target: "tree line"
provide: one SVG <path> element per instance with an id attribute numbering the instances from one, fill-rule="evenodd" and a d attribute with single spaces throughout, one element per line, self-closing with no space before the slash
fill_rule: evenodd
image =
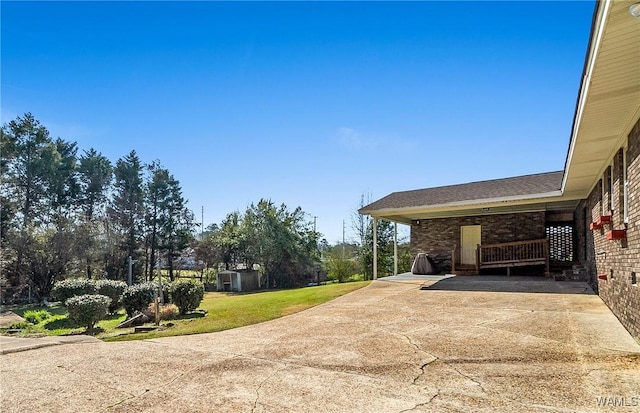
<path id="1" fill-rule="evenodd" d="M 0 239 L 2 251 L 1 270 L 6 283 L 15 287 L 31 286 L 36 297 L 48 297 L 54 281 L 70 275 L 125 280 L 127 275 L 127 263 L 129 255 L 135 263 L 133 276 L 138 280 L 152 278 L 154 268 L 161 257 L 167 261 L 171 275 L 173 261 L 187 248 L 193 238 L 194 215 L 187 207 L 179 181 L 157 161 L 144 165 L 134 150 L 113 163 L 94 148 L 79 153 L 77 143 L 51 137 L 48 131 L 32 114 L 28 113 L 4 124 L 1 130 Z"/>
<path id="2" fill-rule="evenodd" d="M 370 217 L 354 214 L 353 225 L 357 238 L 349 247 L 347 257 L 343 246 L 328 246 L 301 208 L 290 209 L 264 198 L 242 212 L 236 211 L 227 215 L 220 224 L 212 224 L 197 237 L 194 215 L 188 207 L 179 182 L 158 160 L 145 164 L 133 150 L 114 163 L 94 148 L 79 153 L 77 143 L 51 137 L 49 131 L 29 112 L 1 126 L 0 135 L 0 280 L 5 296 L 8 288 L 17 297 L 30 287 L 35 298 L 48 298 L 54 282 L 71 277 L 120 280 L 127 280 L 129 256 L 133 262 L 134 281 L 151 281 L 160 267 L 167 269 L 172 281 L 180 258 L 196 259 L 200 268 L 220 269 L 258 268 L 263 276 L 264 287 L 292 287 L 318 280 L 321 271 L 340 272 L 335 278 L 342 281 L 351 274 L 360 273 L 366 280 L 372 277 L 373 226 Z M 379 274 L 390 274 L 393 266 L 393 228 L 391 222 L 380 221 L 377 228 Z M 407 269 L 408 246 L 402 245 L 400 271 Z"/>
<path id="3" fill-rule="evenodd" d="M 2 125 L 0 144 L 0 245 L 2 252 L 0 267 L 4 281 L 17 295 L 30 286 L 36 298 L 48 298 L 54 282 L 68 277 L 101 278 L 127 280 L 129 256 L 133 262 L 133 276 L 136 281 L 153 280 L 158 266 L 168 269 L 169 278 L 174 279 L 174 270 L 181 257 L 199 258 L 206 267 L 218 269 L 219 263 L 227 268 L 258 267 L 266 278 L 266 287 L 285 287 L 299 285 L 316 273 L 319 263 L 318 236 L 300 207 L 290 211 L 284 204 L 278 206 L 268 199 L 249 206 L 244 214 L 233 212 L 219 225 L 210 226 L 199 241 L 195 236 L 197 225 L 192 211 L 187 208 L 179 181 L 158 161 L 144 164 L 134 150 L 113 163 L 94 148 L 78 153 L 77 143 L 51 137 L 49 132 L 32 114 L 28 113 Z"/>
<path id="4" fill-rule="evenodd" d="M 314 230 L 306 214 L 300 207 L 290 210 L 285 204 L 277 205 L 270 200 L 262 199 L 256 204 L 251 204 L 244 213 L 236 211 L 227 215 L 220 225 L 212 224 L 206 230 L 196 250 L 196 255 L 207 268 L 216 267 L 220 262 L 225 269 L 246 268 L 254 268 L 257 264 L 261 270 L 266 287 L 282 288 L 303 285 L 316 279 L 321 269 L 321 259 L 318 241 L 320 234 Z"/>

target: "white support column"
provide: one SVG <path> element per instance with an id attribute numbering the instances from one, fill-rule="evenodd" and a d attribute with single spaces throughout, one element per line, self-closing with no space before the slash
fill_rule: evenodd
<path id="1" fill-rule="evenodd" d="M 376 280 L 377 278 L 377 269 L 378 271 L 377 264 L 377 221 L 376 217 L 373 217 L 373 279 Z"/>
<path id="2" fill-rule="evenodd" d="M 236 273 L 237 279 L 237 286 L 238 292 L 240 292 L 242 291 L 241 280 L 241 273 L 239 272 Z"/>
<path id="3" fill-rule="evenodd" d="M 397 223 L 394 223 L 394 275 L 398 275 L 398 254 L 397 235 L 398 231 L 397 230 Z"/>

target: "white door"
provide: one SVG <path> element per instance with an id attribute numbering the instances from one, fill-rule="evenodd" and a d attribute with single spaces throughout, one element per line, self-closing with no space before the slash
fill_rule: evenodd
<path id="1" fill-rule="evenodd" d="M 461 264 L 466 265 L 476 265 L 476 255 L 477 245 L 481 244 L 481 225 L 472 225 L 470 226 L 461 226 Z"/>

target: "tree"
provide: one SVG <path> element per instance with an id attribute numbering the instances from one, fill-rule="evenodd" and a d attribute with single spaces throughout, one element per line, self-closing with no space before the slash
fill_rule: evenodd
<path id="1" fill-rule="evenodd" d="M 360 249 L 358 256 L 362 271 L 366 279 L 372 279 L 373 275 L 373 219 L 369 216 L 365 216 L 360 214 L 355 210 L 352 222 L 353 227 L 359 239 L 359 245 Z M 379 219 L 377 223 L 377 262 L 378 272 L 384 274 L 389 274 L 393 273 L 393 256 L 394 226 L 390 221 Z M 362 194 L 360 201 L 359 209 L 370 203 L 370 194 Z"/>
<path id="2" fill-rule="evenodd" d="M 13 286 L 28 283 L 36 287 L 36 296 L 48 296 L 53 280 L 67 270 L 72 257 L 68 252 L 68 238 L 73 229 L 74 198 L 77 194 L 75 169 L 77 145 L 58 138 L 55 142 L 50 137 L 48 131 L 30 112 L 2 126 L 2 143 L 3 152 L 1 164 L 3 176 L 1 193 L 2 197 L 2 245 L 5 258 L 2 269 Z"/>
<path id="3" fill-rule="evenodd" d="M 57 149 L 49 134 L 48 130 L 35 119 L 32 114 L 28 113 L 22 117 L 18 117 L 3 127 L 3 148 L 9 148 L 8 157 L 3 157 L 2 161 L 4 172 L 3 186 L 6 185 L 6 193 L 16 202 L 20 229 L 25 230 L 40 217 L 48 216 L 46 202 L 48 190 L 49 178 L 55 173 Z"/>
<path id="4" fill-rule="evenodd" d="M 55 142 L 56 151 L 52 159 L 53 171 L 48 177 L 49 226 L 45 227 L 43 233 L 39 232 L 40 240 L 47 241 L 40 247 L 48 251 L 38 251 L 34 249 L 34 253 L 39 252 L 41 257 L 48 257 L 50 261 L 41 263 L 31 271 L 34 283 L 36 284 L 41 295 L 47 297 L 51 290 L 54 281 L 61 278 L 70 271 L 75 257 L 74 250 L 74 234 L 76 230 L 76 222 L 74 214 L 77 209 L 77 199 L 79 195 L 79 188 L 77 170 L 77 144 L 57 138 Z"/>
<path id="5" fill-rule="evenodd" d="M 93 265 L 97 262 L 101 255 L 105 255 L 107 240 L 105 236 L 106 230 L 106 210 L 108 193 L 113 175 L 113 169 L 110 161 L 96 150 L 92 148 L 79 157 L 78 171 L 79 191 L 78 201 L 81 212 L 80 222 L 76 232 L 77 255 L 85 262 L 86 274 L 88 278 L 92 278 L 93 270 Z"/>
<path id="6" fill-rule="evenodd" d="M 216 241 L 216 233 L 219 231 L 218 224 L 210 224 L 203 233 L 202 237 L 196 244 L 195 249 L 196 259 L 204 264 L 204 269 L 208 270 L 217 266 L 220 261 L 221 253 Z"/>
<path id="7" fill-rule="evenodd" d="M 8 221 L 3 222 L 5 238 L 3 243 L 12 251 L 12 266 L 5 268 L 9 281 L 13 284 L 25 282 L 28 276 L 29 267 L 27 255 L 33 243 L 33 227 L 39 224 L 38 217 L 44 217 L 46 211 L 47 179 L 54 171 L 53 162 L 55 147 L 46 129 L 29 112 L 16 118 L 3 127 L 2 146 L 7 152 L 3 151 L 1 164 L 3 169 L 2 189 L 3 199 L 3 218 Z"/>
<path id="8" fill-rule="evenodd" d="M 181 188 L 179 182 L 173 176 L 169 174 L 166 180 L 166 192 L 159 200 L 159 209 L 158 230 L 159 248 L 164 252 L 169 272 L 170 279 L 174 281 L 174 262 L 189 245 L 193 238 L 192 232 L 195 226 L 193 212 L 186 208 L 186 201 L 183 197 Z"/>
<path id="9" fill-rule="evenodd" d="M 241 242 L 241 218 L 238 211 L 234 211 L 226 216 L 221 225 L 219 230 L 215 232 L 213 240 L 219 249 L 219 258 L 227 270 L 232 266 L 236 266 L 239 262 L 239 254 Z"/>
<path id="10" fill-rule="evenodd" d="M 80 194 L 79 201 L 81 210 L 83 211 L 86 221 L 90 221 L 103 212 L 106 205 L 108 190 L 112 180 L 113 174 L 113 169 L 110 160 L 92 148 L 80 156 L 78 170 L 79 174 Z"/>
<path id="11" fill-rule="evenodd" d="M 328 253 L 326 259 L 326 264 L 327 274 L 329 279 L 336 280 L 341 283 L 347 281 L 348 278 L 356 273 L 358 268 L 357 262 L 352 259 L 347 257 L 343 257 L 341 251 L 334 249 Z"/>
<path id="12" fill-rule="evenodd" d="M 413 256 L 411 255 L 410 246 L 409 242 L 404 242 L 398 243 L 398 272 L 402 273 L 411 271 L 411 267 L 413 263 Z"/>
<path id="13" fill-rule="evenodd" d="M 394 228 L 393 223 L 387 220 L 379 219 L 377 222 L 377 262 L 378 274 L 388 275 L 393 273 L 393 250 Z M 366 279 L 372 279 L 373 275 L 373 220 L 371 220 L 369 230 L 365 238 L 365 243 L 360 248 L 359 260 L 361 264 Z"/>
<path id="14" fill-rule="evenodd" d="M 25 113 L 0 128 L 0 247 L 2 251 L 0 273 L 14 291 L 12 293 L 16 298 L 27 285 L 35 287 L 35 297 L 47 297 L 55 280 L 82 272 L 91 279 L 99 258 L 103 259 L 104 267 L 113 278 L 125 278 L 127 255 L 141 263 L 141 243 L 143 239 L 144 207 L 142 169 L 140 160 L 134 151 L 117 161 L 114 169 L 108 159 L 92 148 L 79 158 L 77 144 L 58 138 L 53 141 L 45 127 L 30 114 Z M 152 245 L 165 251 L 170 264 L 179 256 L 192 239 L 193 215 L 187 208 L 178 181 L 157 163 L 150 192 L 158 195 L 151 204 L 157 206 L 153 220 L 158 238 Z M 135 265 L 136 275 L 140 274 L 141 265 Z M 115 175 L 114 186 L 110 186 Z"/>
<path id="15" fill-rule="evenodd" d="M 242 223 L 243 237 L 242 249 L 247 264 L 260 263 L 266 276 L 268 287 L 288 287 L 304 283 L 305 279 L 314 277 L 311 266 L 319 261 L 318 234 L 311 229 L 311 223 L 305 220 L 305 214 L 300 207 L 290 212 L 284 203 L 278 207 L 270 200 L 261 199 L 256 205 L 252 204 L 247 210 Z"/>
<path id="16" fill-rule="evenodd" d="M 169 171 L 161 167 L 159 161 L 155 161 L 147 167 L 151 174 L 150 178 L 145 187 L 145 195 L 146 211 L 145 220 L 147 227 L 147 250 L 149 250 L 149 258 L 147 267 L 148 273 L 148 280 L 154 279 L 154 270 L 157 264 L 157 259 L 156 254 L 159 247 L 159 224 L 161 212 L 161 200 L 165 199 L 169 194 Z"/>
<path id="17" fill-rule="evenodd" d="M 372 226 L 372 218 L 368 215 L 362 215 L 357 211 L 362 208 L 371 203 L 371 193 L 361 193 L 360 201 L 357 208 L 352 214 L 352 228 L 356 234 L 357 239 L 357 243 L 361 246 L 366 245 L 367 237 L 371 230 Z"/>
<path id="18" fill-rule="evenodd" d="M 72 219 L 71 215 L 76 207 L 80 188 L 78 180 L 77 165 L 77 144 L 74 142 L 67 142 L 57 137 L 55 144 L 55 150 L 52 162 L 52 167 L 53 173 L 48 176 L 48 195 L 51 208 L 48 209 L 54 223 L 57 219 Z"/>
<path id="19" fill-rule="evenodd" d="M 192 232 L 194 227 L 194 217 L 192 212 L 186 208 L 186 201 L 183 197 L 179 181 L 166 169 L 161 166 L 158 160 L 148 166 L 150 175 L 145 188 L 147 236 L 147 244 L 149 252 L 149 279 L 153 279 L 153 270 L 156 266 L 157 260 L 157 252 L 164 253 L 171 280 L 174 280 L 174 262 L 189 245 L 193 238 Z"/>
<path id="20" fill-rule="evenodd" d="M 134 260 L 138 260 L 139 256 L 140 239 L 142 235 L 143 211 L 143 191 L 142 168 L 140 160 L 134 150 L 127 155 L 117 161 L 114 171 L 114 194 L 108 212 L 118 244 L 112 251 L 112 271 L 120 278 L 124 280 L 127 256 L 131 256 Z M 141 271 L 137 265 L 135 272 L 139 277 Z"/>

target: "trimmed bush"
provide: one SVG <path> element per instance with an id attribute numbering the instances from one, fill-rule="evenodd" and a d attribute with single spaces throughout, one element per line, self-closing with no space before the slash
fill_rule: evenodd
<path id="1" fill-rule="evenodd" d="M 97 294 L 104 295 L 112 299 L 112 301 L 109 307 L 109 313 L 115 313 L 120 307 L 122 303 L 122 296 L 127 288 L 127 284 L 123 281 L 109 280 L 100 280 L 96 282 Z"/>
<path id="2" fill-rule="evenodd" d="M 44 320 L 45 320 L 52 316 L 52 314 L 45 310 L 28 310 L 24 312 L 23 317 L 26 321 L 32 324 L 38 324 Z"/>
<path id="3" fill-rule="evenodd" d="M 107 296 L 94 294 L 95 295 L 90 295 L 86 294 L 69 298 L 65 303 L 69 314 L 69 318 L 80 325 L 85 326 L 88 331 L 92 331 L 95 324 L 102 319 L 108 314 L 108 308 L 111 303 L 111 299 Z"/>
<path id="4" fill-rule="evenodd" d="M 154 293 L 156 289 L 156 285 L 149 283 L 140 283 L 142 284 L 137 284 L 127 287 L 122 296 L 122 302 L 128 316 L 130 317 L 134 316 L 136 312 L 143 312 L 154 299 Z"/>
<path id="5" fill-rule="evenodd" d="M 186 314 L 187 312 L 195 310 L 200 304 L 204 297 L 204 289 L 203 284 L 193 280 L 181 280 L 173 283 L 170 290 L 172 303 L 176 305 L 179 309 L 181 314 Z"/>
<path id="6" fill-rule="evenodd" d="M 56 282 L 52 290 L 52 294 L 55 299 L 64 303 L 70 298 L 75 296 L 96 294 L 96 285 L 95 281 L 87 279 L 69 279 L 57 282 Z"/>

